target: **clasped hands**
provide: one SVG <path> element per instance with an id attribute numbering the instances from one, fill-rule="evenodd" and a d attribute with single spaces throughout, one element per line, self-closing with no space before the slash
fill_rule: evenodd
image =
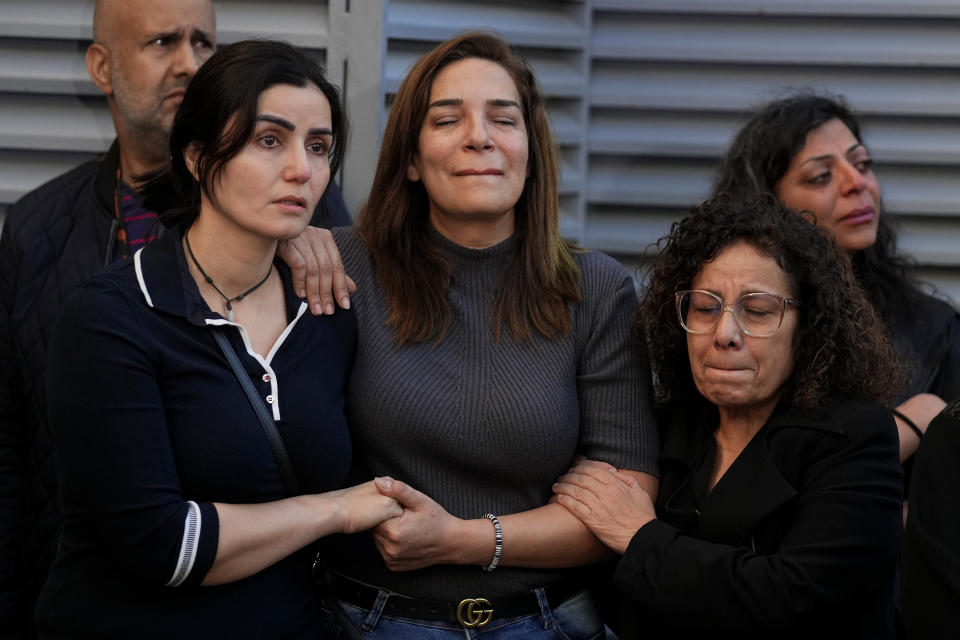
<path id="1" fill-rule="evenodd" d="M 397 501 L 403 509 L 400 516 L 389 518 L 373 528 L 374 543 L 388 568 L 393 571 L 408 571 L 423 568 L 437 564 L 454 563 L 457 558 L 457 544 L 461 539 L 457 532 L 462 520 L 453 516 L 428 496 L 404 483 L 390 478 L 382 477 L 376 479 L 376 485 L 380 493 Z"/>

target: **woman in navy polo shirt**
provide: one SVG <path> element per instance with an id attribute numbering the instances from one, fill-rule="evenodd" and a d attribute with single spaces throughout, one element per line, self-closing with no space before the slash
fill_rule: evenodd
<path id="1" fill-rule="evenodd" d="M 222 48 L 199 70 L 185 93 L 171 136 L 172 169 L 147 183 L 146 198 L 161 214 L 169 232 L 128 261 L 98 274 L 71 294 L 51 343 L 48 381 L 50 417 L 62 473 L 64 528 L 58 556 L 36 611 L 43 636 L 152 637 L 316 637 L 317 622 L 308 546 L 323 535 L 366 529 L 401 512 L 397 504 L 368 483 L 340 491 L 350 462 L 350 441 L 343 412 L 345 381 L 355 353 L 356 327 L 352 314 L 313 317 L 293 291 L 287 269 L 273 260 L 278 241 L 301 234 L 343 156 L 347 128 L 337 92 L 314 62 L 287 44 L 251 40 Z M 231 349 L 239 361 L 237 373 L 227 362 Z M 270 422 L 280 435 L 280 446 L 270 438 Z M 217 331 L 227 339 L 221 347 L 214 338 Z"/>

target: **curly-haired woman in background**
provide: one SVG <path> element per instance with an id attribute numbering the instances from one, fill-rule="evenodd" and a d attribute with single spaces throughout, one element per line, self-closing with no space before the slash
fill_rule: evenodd
<path id="1" fill-rule="evenodd" d="M 823 231 L 769 197 L 743 204 L 721 199 L 705 203 L 671 228 L 640 308 L 662 413 L 661 488 L 656 502 L 635 482 L 604 463 L 584 460 L 557 482 L 558 502 L 583 520 L 600 539 L 621 555 L 614 584 L 635 601 L 643 637 L 660 638 L 892 638 L 894 577 L 900 538 L 901 471 L 897 457 L 897 433 L 890 412 L 877 403 L 895 394 L 899 368 L 881 322 L 850 273 L 848 260 Z"/>

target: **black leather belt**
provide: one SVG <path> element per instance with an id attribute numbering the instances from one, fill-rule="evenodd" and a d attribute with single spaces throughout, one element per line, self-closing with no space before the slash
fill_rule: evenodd
<path id="1" fill-rule="evenodd" d="M 482 597 L 466 598 L 458 602 L 415 598 L 399 594 L 390 594 L 381 615 L 426 620 L 441 620 L 471 628 L 483 627 L 492 620 L 540 613 L 540 606 L 533 590 L 520 594 L 486 598 Z M 330 571 L 325 571 L 326 581 L 334 595 L 341 600 L 367 610 L 372 609 L 380 589 L 376 587 Z M 572 581 L 564 581 L 543 587 L 549 607 L 554 608 L 582 590 L 583 586 Z"/>

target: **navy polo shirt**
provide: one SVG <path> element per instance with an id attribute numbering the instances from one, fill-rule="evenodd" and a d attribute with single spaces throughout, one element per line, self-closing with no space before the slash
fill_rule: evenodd
<path id="1" fill-rule="evenodd" d="M 212 336 L 211 325 L 227 326 L 228 336 L 284 440 L 301 492 L 317 493 L 340 488 L 350 463 L 350 443 L 344 412 L 344 391 L 356 344 L 356 320 L 351 312 L 339 310 L 334 316 L 313 317 L 294 293 L 286 267 L 277 264 L 285 284 L 288 325 L 265 358 L 253 352 L 244 329 L 207 308 L 187 267 L 179 233 L 171 232 L 139 251 L 132 260 L 108 267 L 77 288 L 66 302 L 50 346 L 47 382 L 50 419 L 61 469 L 64 521 L 60 550 L 36 610 L 41 633 L 81 633 L 166 636 L 211 634 L 215 637 L 294 637 L 316 631 L 317 611 L 306 553 L 295 554 L 249 578 L 213 588 L 199 586 L 214 561 L 220 527 L 213 502 L 258 503 L 285 498 L 280 472 L 263 428 L 240 384 Z"/>

